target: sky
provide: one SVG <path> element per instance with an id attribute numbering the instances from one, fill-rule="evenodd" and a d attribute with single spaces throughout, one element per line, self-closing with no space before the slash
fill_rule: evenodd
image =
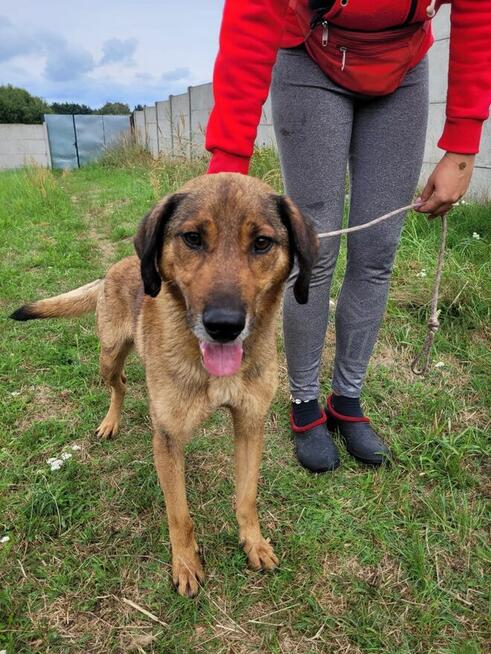
<path id="1" fill-rule="evenodd" d="M 15 0 L 0 4 L 0 85 L 10 84 L 24 88 L 50 102 L 77 102 L 97 108 L 108 101 L 127 102 L 132 109 L 136 104 L 151 104 L 172 94 L 184 92 L 188 86 L 211 81 L 214 59 L 216 55 L 223 0 L 52 0 Z"/>

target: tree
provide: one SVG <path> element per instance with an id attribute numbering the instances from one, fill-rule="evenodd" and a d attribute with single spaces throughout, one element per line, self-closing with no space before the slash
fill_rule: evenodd
<path id="1" fill-rule="evenodd" d="M 84 114 L 84 115 L 96 113 L 96 111 L 90 107 L 84 104 L 73 103 L 67 102 L 59 103 L 55 102 L 51 104 L 52 112 L 59 114 Z"/>
<path id="2" fill-rule="evenodd" d="M 131 112 L 128 104 L 119 102 L 107 102 L 96 112 L 99 114 L 109 114 L 113 115 L 130 114 Z"/>
<path id="3" fill-rule="evenodd" d="M 43 124 L 43 115 L 46 113 L 52 113 L 50 106 L 42 99 L 32 95 L 24 89 L 18 88 L 11 85 L 0 86 L 0 123 L 12 123 L 39 124 Z"/>

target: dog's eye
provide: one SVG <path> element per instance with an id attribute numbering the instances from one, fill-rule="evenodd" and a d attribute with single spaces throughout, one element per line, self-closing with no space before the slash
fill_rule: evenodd
<path id="1" fill-rule="evenodd" d="M 201 249 L 202 245 L 202 240 L 201 236 L 199 232 L 188 232 L 181 235 L 183 239 L 187 246 L 193 249 Z"/>
<path id="2" fill-rule="evenodd" d="M 271 238 L 264 236 L 258 236 L 254 241 L 253 248 L 253 252 L 258 254 L 262 254 L 267 252 L 271 249 L 273 245 L 273 241 Z"/>

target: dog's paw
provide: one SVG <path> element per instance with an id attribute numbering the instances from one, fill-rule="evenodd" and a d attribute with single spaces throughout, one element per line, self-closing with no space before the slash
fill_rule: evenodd
<path id="1" fill-rule="evenodd" d="M 177 554 L 173 556 L 172 569 L 172 575 L 173 585 L 176 590 L 181 596 L 191 598 L 197 595 L 199 587 L 203 583 L 205 576 L 200 558 L 197 553 L 192 553 L 191 555 L 187 554 Z"/>
<path id="2" fill-rule="evenodd" d="M 119 421 L 111 416 L 107 415 L 101 423 L 95 432 L 96 436 L 102 439 L 110 439 L 118 433 L 119 429 Z"/>
<path id="3" fill-rule="evenodd" d="M 246 540 L 242 543 L 245 552 L 248 558 L 249 567 L 254 570 L 264 570 L 269 571 L 274 569 L 278 565 L 279 561 L 274 552 L 272 545 L 262 537 L 258 540 L 253 542 Z"/>

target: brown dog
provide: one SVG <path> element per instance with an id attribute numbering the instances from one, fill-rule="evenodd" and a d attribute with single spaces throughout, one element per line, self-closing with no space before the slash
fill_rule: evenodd
<path id="1" fill-rule="evenodd" d="M 314 232 L 290 200 L 276 194 L 260 180 L 238 174 L 225 173 L 193 179 L 178 192 L 161 200 L 140 224 L 134 243 L 138 256 L 129 257 L 112 266 L 104 278 L 65 294 L 25 305 L 11 315 L 16 320 L 74 316 L 96 309 L 101 348 L 100 361 L 102 377 L 111 389 L 110 409 L 96 432 L 102 437 L 110 437 L 118 431 L 125 388 L 124 361 L 134 345 L 145 366 L 153 428 L 154 462 L 165 497 L 172 550 L 173 581 L 180 595 L 194 596 L 204 575 L 186 499 L 183 449 L 196 426 L 218 407 L 228 407 L 232 414 L 235 433 L 236 511 L 241 541 L 252 569 L 273 569 L 278 561 L 271 546 L 261 535 L 256 508 L 257 485 L 263 441 L 264 420 L 277 386 L 275 323 L 282 288 L 296 258 L 299 266 L 294 288 L 298 303 L 306 303 L 311 270 L 317 256 L 318 242 Z"/>

